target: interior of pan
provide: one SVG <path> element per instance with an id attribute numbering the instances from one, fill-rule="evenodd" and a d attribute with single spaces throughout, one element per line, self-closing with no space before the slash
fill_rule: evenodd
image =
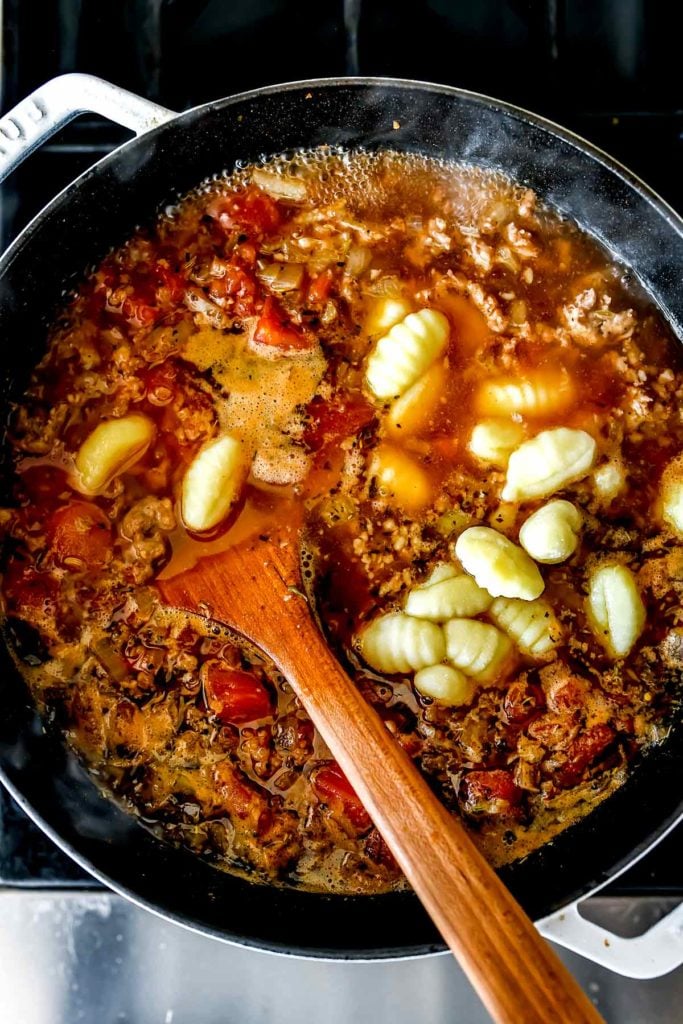
<path id="1" fill-rule="evenodd" d="M 679 332 L 683 319 L 683 297 L 679 285 L 683 253 L 683 231 L 675 215 L 625 171 L 548 124 L 501 104 L 447 88 L 406 83 L 345 80 L 267 89 L 193 110 L 104 159 L 49 206 L 7 253 L 0 264 L 1 388 L 4 420 L 10 398 L 21 393 L 31 368 L 44 350 L 47 327 L 67 288 L 78 280 L 85 268 L 176 197 L 207 176 L 268 154 L 320 145 L 393 147 L 494 166 L 534 188 L 543 198 L 597 234 L 638 275 Z M 2 648 L 0 683 L 0 770 L 15 796 L 58 843 L 107 883 L 151 909 L 217 936 L 276 950 L 322 956 L 376 957 L 418 954 L 440 948 L 438 936 L 411 894 L 348 898 L 317 895 L 251 884 L 219 872 L 193 855 L 160 842 L 136 820 L 103 797 L 78 762 L 40 722 L 6 649 Z M 626 785 L 588 817 L 545 848 L 502 872 L 507 883 L 531 916 L 539 918 L 594 888 L 643 850 L 681 814 L 683 803 L 679 790 L 683 760 L 683 728 L 676 727 L 662 746 L 645 758 Z"/>

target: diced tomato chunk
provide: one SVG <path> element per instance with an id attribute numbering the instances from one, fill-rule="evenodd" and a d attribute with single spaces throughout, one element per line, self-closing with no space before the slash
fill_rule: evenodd
<path id="1" fill-rule="evenodd" d="M 316 278 L 311 282 L 308 289 L 307 298 L 308 303 L 315 306 L 323 304 L 328 298 L 333 282 L 333 275 L 332 270 L 328 269 L 318 274 Z"/>
<path id="2" fill-rule="evenodd" d="M 211 202 L 207 208 L 207 214 L 216 220 L 226 232 L 238 230 L 247 234 L 259 236 L 273 232 L 280 226 L 282 219 L 281 211 L 274 200 L 255 186 L 250 186 L 243 191 L 229 196 L 219 197 Z"/>
<path id="3" fill-rule="evenodd" d="M 557 772 L 555 777 L 559 785 L 563 787 L 573 786 L 579 782 L 587 768 L 609 747 L 616 737 L 616 732 L 612 726 L 605 724 L 598 724 L 587 729 L 576 738 L 571 744 L 568 751 L 568 760 Z"/>
<path id="4" fill-rule="evenodd" d="M 514 783 L 511 773 L 502 769 L 495 770 L 471 771 L 465 777 L 462 788 L 465 809 L 470 813 L 503 814 L 507 813 L 521 801 L 524 792 Z"/>
<path id="5" fill-rule="evenodd" d="M 47 524 L 47 539 L 53 554 L 58 562 L 63 565 L 75 559 L 86 568 L 100 568 L 110 559 L 112 548 L 112 543 L 110 522 L 104 512 L 95 504 L 83 501 L 74 501 L 57 509 L 53 514 Z"/>
<path id="6" fill-rule="evenodd" d="M 269 295 L 266 299 L 254 333 L 254 343 L 283 350 L 305 350 L 313 347 L 313 340 L 293 324 L 287 315 L 281 309 L 278 303 Z"/>
<path id="7" fill-rule="evenodd" d="M 304 434 L 304 439 L 309 448 L 316 451 L 330 444 L 336 445 L 344 438 L 355 435 L 375 418 L 375 409 L 361 396 L 339 394 L 331 403 L 317 396 L 310 402 L 308 409 L 308 421 Z"/>
<path id="8" fill-rule="evenodd" d="M 213 278 L 209 286 L 210 295 L 214 298 L 232 300 L 234 311 L 239 317 L 245 317 L 253 315 L 255 311 L 255 304 L 258 294 L 257 284 L 253 276 L 235 262 L 225 263 L 225 272 L 223 276 Z"/>
<path id="9" fill-rule="evenodd" d="M 253 674 L 240 670 L 223 668 L 218 663 L 210 663 L 207 667 L 205 682 L 205 697 L 210 708 L 224 724 L 238 724 L 266 717 L 271 714 L 272 708 L 271 696 L 266 686 Z"/>
<path id="10" fill-rule="evenodd" d="M 365 831 L 372 825 L 371 819 L 355 791 L 340 767 L 336 762 L 330 761 L 315 771 L 312 777 L 312 783 L 314 791 L 319 800 L 328 805 L 333 814 L 345 817 L 359 831 Z"/>

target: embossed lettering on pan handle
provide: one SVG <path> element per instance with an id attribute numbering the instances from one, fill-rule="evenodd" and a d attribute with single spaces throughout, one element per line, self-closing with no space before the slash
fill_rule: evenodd
<path id="1" fill-rule="evenodd" d="M 176 116 L 174 112 L 95 76 L 75 73 L 60 76 L 47 82 L 21 101 L 0 119 L 0 181 L 4 180 L 26 157 L 67 123 L 79 115 L 88 112 L 96 113 L 115 122 L 139 135 Z"/>

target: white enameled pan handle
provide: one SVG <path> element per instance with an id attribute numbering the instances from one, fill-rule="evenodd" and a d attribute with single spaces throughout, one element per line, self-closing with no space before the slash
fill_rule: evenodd
<path id="1" fill-rule="evenodd" d="M 623 938 L 582 917 L 575 903 L 537 923 L 537 927 L 544 937 L 624 977 L 642 980 L 658 978 L 679 967 L 683 962 L 683 901 L 675 909 L 642 935 L 632 938 Z"/>
<path id="2" fill-rule="evenodd" d="M 139 135 L 174 117 L 176 113 L 102 79 L 90 75 L 74 73 L 60 76 L 47 82 L 21 101 L 0 119 L 0 182 L 13 171 L 24 159 L 64 125 L 79 115 L 88 112 L 95 113 L 115 122 Z"/>

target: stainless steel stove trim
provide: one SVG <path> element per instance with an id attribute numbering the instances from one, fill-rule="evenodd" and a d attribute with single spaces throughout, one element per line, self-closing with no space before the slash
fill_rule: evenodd
<path id="1" fill-rule="evenodd" d="M 0 120 L 0 182 L 38 147 L 72 119 L 85 112 L 96 113 L 129 129 L 139 136 L 181 115 L 95 76 L 73 73 L 53 78 L 21 101 Z M 577 909 L 585 899 L 599 891 L 621 871 L 593 889 L 587 896 L 537 923 L 540 932 L 547 938 L 618 974 L 631 978 L 650 979 L 665 975 L 683 963 L 683 903 L 640 937 L 622 938 L 583 918 Z M 313 88 L 351 82 L 370 85 L 425 86 L 444 92 L 456 92 L 494 105 L 552 131 L 588 152 L 597 160 L 623 174 L 680 232 L 681 219 L 671 206 L 630 170 L 602 150 L 552 121 L 517 106 L 470 91 L 432 83 L 414 82 L 403 79 L 357 77 L 337 79 L 322 79 L 276 85 L 239 94 L 235 99 L 307 86 Z M 164 918 L 170 917 L 113 885 L 76 856 L 83 867 L 132 902 Z M 621 870 L 624 871 L 648 852 L 683 820 L 683 815 Z M 270 950 L 264 950 L 272 955 L 303 959 L 325 960 Z M 445 950 L 424 954 L 425 957 L 445 955 Z M 211 102 L 191 109 L 211 108 Z M 196 927 L 175 921 L 196 932 Z M 227 939 L 219 939 L 231 945 L 240 945 Z M 382 958 L 399 961 L 409 957 Z"/>

